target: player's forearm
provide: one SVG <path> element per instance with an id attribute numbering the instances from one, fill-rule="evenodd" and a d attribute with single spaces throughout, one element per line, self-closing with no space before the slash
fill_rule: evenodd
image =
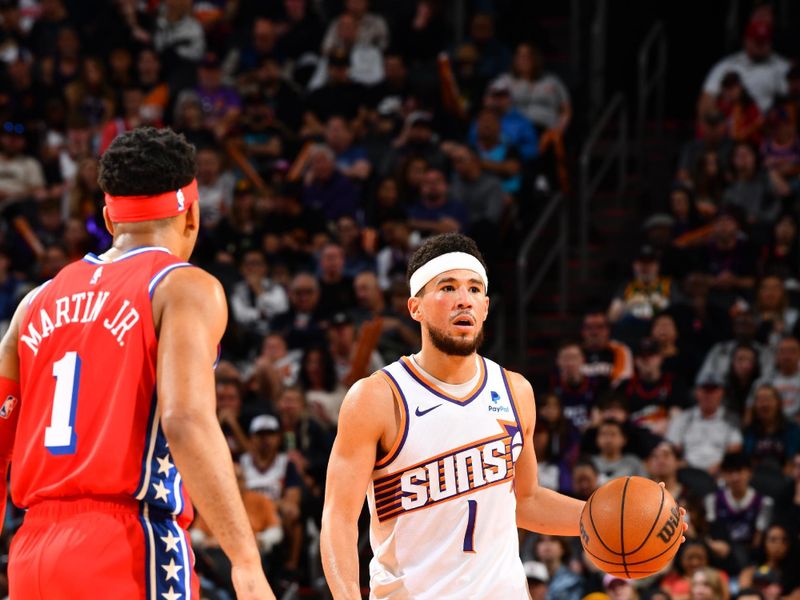
<path id="1" fill-rule="evenodd" d="M 327 507 L 323 513 L 321 536 L 320 542 L 323 567 L 327 583 L 333 595 L 334 600 L 361 600 L 359 581 L 359 570 L 357 546 L 358 542 L 358 536 L 357 523 L 348 521 L 335 515 Z"/>
<path id="2" fill-rule="evenodd" d="M 212 416 L 192 415 L 162 417 L 162 428 L 169 444 L 169 448 L 193 501 L 225 553 L 234 565 L 260 564 L 260 557 L 252 530 L 243 505 L 234 473 L 230 452 L 218 424 Z"/>
<path id="3" fill-rule="evenodd" d="M 580 516 L 585 502 L 558 493 L 543 487 L 537 487 L 535 492 L 528 496 L 518 497 L 516 513 L 518 526 L 524 529 L 548 535 L 567 536 L 579 536 L 579 530 Z"/>

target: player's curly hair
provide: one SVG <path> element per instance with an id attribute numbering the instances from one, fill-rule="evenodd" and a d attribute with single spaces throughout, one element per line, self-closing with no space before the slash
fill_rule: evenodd
<path id="1" fill-rule="evenodd" d="M 142 127 L 116 137 L 100 159 L 98 182 L 102 190 L 108 194 L 122 196 L 155 195 L 180 188 L 190 183 L 195 176 L 196 170 L 195 148 L 183 136 L 167 128 Z"/>
<path id="2" fill-rule="evenodd" d="M 488 267 L 475 241 L 461 233 L 446 233 L 430 237 L 414 252 L 409 261 L 406 274 L 406 280 L 409 285 L 412 274 L 422 266 L 431 260 L 441 255 L 453 252 L 461 252 L 474 255 L 488 272 Z M 421 295 L 422 291 L 417 294 Z"/>

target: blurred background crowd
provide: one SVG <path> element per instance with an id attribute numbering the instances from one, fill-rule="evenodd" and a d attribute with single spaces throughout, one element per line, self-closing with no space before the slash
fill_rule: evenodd
<path id="1" fill-rule="evenodd" d="M 145 125 L 173 127 L 196 146 L 203 227 L 193 261 L 220 278 L 228 294 L 230 318 L 216 375 L 218 415 L 236 463 L 243 498 L 273 584 L 283 598 L 328 598 L 319 562 L 318 537 L 327 462 L 342 400 L 352 382 L 419 348 L 419 328 L 407 313 L 406 262 L 421 240 L 435 233 L 459 231 L 474 237 L 489 261 L 495 313 L 507 311 L 518 250 L 548 201 L 559 194 L 574 205 L 578 150 L 591 131 L 586 81 L 565 67 L 572 51 L 545 34 L 567 24 L 570 15 L 505 0 L 0 0 L 0 320 L 4 329 L 22 295 L 72 261 L 109 247 L 97 180 L 98 158 L 118 134 Z M 662 482 L 688 510 L 688 540 L 667 573 L 634 584 L 600 574 L 583 559 L 578 540 L 521 534 L 521 550 L 533 598 L 800 599 L 800 358 L 798 200 L 800 189 L 800 53 L 790 25 L 800 23 L 785 2 L 711 2 L 706 14 L 720 24 L 730 4 L 736 46 L 729 55 L 710 33 L 703 51 L 688 47 L 675 23 L 696 8 L 680 1 L 668 16 L 677 58 L 671 65 L 668 128 L 659 158 L 667 173 L 616 202 L 616 212 L 596 214 L 589 236 L 601 279 L 555 319 L 556 332 L 546 344 L 527 343 L 536 365 L 502 346 L 527 332 L 492 316 L 487 344 L 506 365 L 532 377 L 539 413 L 534 439 L 542 485 L 584 499 L 609 478 L 639 474 Z M 191 531 L 205 598 L 232 599 L 229 566 L 200 514 Z M 610 55 L 626 65 L 626 17 L 643 26 L 654 19 L 622 1 L 611 10 Z M 23 515 L 11 506 L 1 544 L 4 555 Z M 359 546 L 366 585 L 369 549 L 364 520 Z M 600 77 L 624 87 L 630 77 L 611 66 Z M 603 218 L 625 223 L 624 235 L 604 235 Z M 535 302 L 526 310 L 549 319 L 546 307 Z M 571 2 L 569 12 L 602 4 Z M 706 25 L 695 13 L 695 30 Z"/>

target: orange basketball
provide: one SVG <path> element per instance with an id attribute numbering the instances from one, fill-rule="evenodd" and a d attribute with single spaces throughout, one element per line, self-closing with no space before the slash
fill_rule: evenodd
<path id="1" fill-rule="evenodd" d="M 632 476 L 614 479 L 597 489 L 588 500 L 581 514 L 580 525 L 581 542 L 590 560 L 601 570 L 620 578 L 635 579 L 646 577 L 659 571 L 666 566 L 678 550 L 683 532 L 683 527 L 679 508 L 671 494 L 657 483 L 641 477 Z"/>

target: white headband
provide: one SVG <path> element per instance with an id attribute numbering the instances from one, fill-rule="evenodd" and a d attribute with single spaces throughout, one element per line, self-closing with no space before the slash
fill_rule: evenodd
<path id="1" fill-rule="evenodd" d="M 416 296 L 419 291 L 429 282 L 437 276 L 447 271 L 461 269 L 473 271 L 479 275 L 484 284 L 485 291 L 488 291 L 488 278 L 485 269 L 479 260 L 474 256 L 470 254 L 462 252 L 452 252 L 440 255 L 432 259 L 417 269 L 410 277 L 410 292 L 411 296 Z"/>

